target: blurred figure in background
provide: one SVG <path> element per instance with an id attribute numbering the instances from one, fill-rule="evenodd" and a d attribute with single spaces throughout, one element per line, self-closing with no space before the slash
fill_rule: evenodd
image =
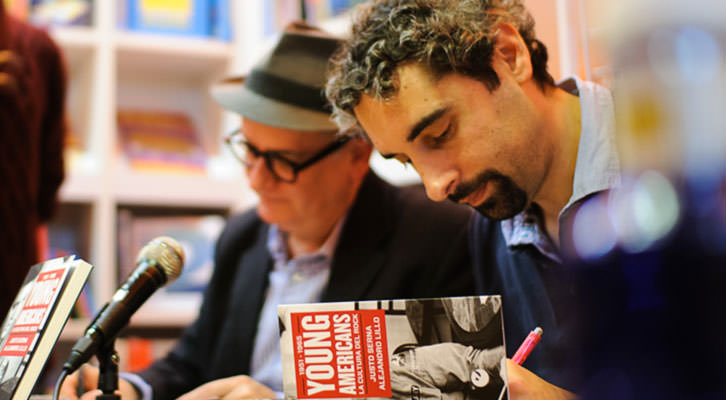
<path id="1" fill-rule="evenodd" d="M 3 186 L 0 190 L 0 316 L 4 316 L 18 291 L 30 266 L 40 261 L 38 238 L 44 234 L 43 224 L 50 220 L 57 206 L 57 192 L 64 177 L 63 150 L 65 133 L 64 108 L 66 81 L 64 62 L 58 48 L 46 33 L 6 14 L 4 1 L 0 1 L 0 182 Z"/>
<path id="2" fill-rule="evenodd" d="M 578 260 L 572 268 L 582 286 L 585 306 L 583 340 L 586 377 L 581 396 L 587 399 L 726 399 L 726 198 L 726 25 L 726 2 L 707 0 L 690 1 L 687 8 L 678 0 L 649 1 L 625 4 L 613 14 L 611 29 L 618 149 L 622 160 L 623 186 L 584 203 L 573 220 L 573 244 Z"/>

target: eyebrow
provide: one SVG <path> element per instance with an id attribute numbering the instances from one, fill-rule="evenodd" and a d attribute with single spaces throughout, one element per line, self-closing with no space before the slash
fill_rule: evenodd
<path id="1" fill-rule="evenodd" d="M 409 143 L 410 142 L 414 141 L 421 133 L 424 129 L 430 125 L 444 114 L 449 111 L 450 107 L 445 107 L 434 111 L 424 117 L 414 126 L 406 139 Z"/>
<path id="2" fill-rule="evenodd" d="M 301 151 L 291 150 L 272 150 L 275 154 L 289 156 L 300 156 L 304 153 L 299 152 Z"/>
<path id="3" fill-rule="evenodd" d="M 248 141 L 245 136 L 244 140 L 247 144 L 252 146 L 255 150 L 265 153 L 271 153 L 280 156 L 287 156 L 287 157 L 291 156 L 294 157 L 302 155 L 299 151 L 295 150 L 284 150 L 286 149 L 278 150 L 273 149 L 271 150 L 260 150 L 259 147 Z"/>

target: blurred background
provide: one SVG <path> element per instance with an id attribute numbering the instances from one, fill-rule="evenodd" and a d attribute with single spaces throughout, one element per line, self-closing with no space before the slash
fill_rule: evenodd
<path id="1" fill-rule="evenodd" d="M 85 319 L 110 295 L 133 267 L 134 256 L 149 237 L 173 231 L 182 238 L 194 264 L 186 266 L 183 281 L 151 299 L 135 317 L 132 326 L 179 329 L 194 319 L 204 281 L 211 271 L 211 247 L 226 215 L 254 205 L 257 197 L 248 189 L 242 169 L 222 144 L 222 136 L 238 127 L 238 116 L 223 111 L 211 99 L 208 86 L 225 76 L 245 74 L 251 66 L 274 42 L 281 29 L 290 21 L 302 18 L 342 36 L 350 25 L 350 12 L 361 0 L 3 0 L 9 12 L 47 30 L 63 52 L 68 68 L 69 89 L 67 103 L 70 132 L 66 142 L 67 177 L 61 189 L 61 211 L 49 228 L 49 248 L 45 258 L 73 252 L 96 266 L 81 319 L 67 328 L 69 338 L 85 326 Z M 603 4 L 613 3 L 587 0 L 534 0 L 526 2 L 537 22 L 538 34 L 549 48 L 551 72 L 556 79 L 575 74 L 607 84 L 611 82 L 610 62 L 604 54 Z M 392 183 L 405 184 L 419 181 L 415 171 L 373 155 L 372 167 Z"/>
<path id="2" fill-rule="evenodd" d="M 61 211 L 49 228 L 49 245 L 44 258 L 74 253 L 92 263 L 97 269 L 60 341 L 73 342 L 93 315 L 133 267 L 134 255 L 150 237 L 166 233 L 182 241 L 189 261 L 181 280 L 155 296 L 135 315 L 119 346 L 123 369 L 141 369 L 167 349 L 180 330 L 194 319 L 205 283 L 211 272 L 212 246 L 226 216 L 254 205 L 257 199 L 248 187 L 241 167 L 222 145 L 222 136 L 238 127 L 238 118 L 216 106 L 207 88 L 224 76 L 245 74 L 288 22 L 301 18 L 341 36 L 348 29 L 351 10 L 363 0 L 3 0 L 9 13 L 47 29 L 63 52 L 68 68 L 69 91 L 67 105 L 70 133 L 66 142 L 67 177 L 61 189 Z M 614 200 L 586 206 L 578 218 L 585 240 L 575 244 L 584 259 L 597 259 L 618 245 L 640 253 L 669 235 L 684 214 L 682 188 L 672 180 L 691 176 L 701 183 L 688 190 L 717 212 L 724 208 L 726 136 L 724 128 L 726 77 L 723 1 L 640 1 L 634 4 L 620 0 L 524 0 L 535 19 L 537 35 L 549 48 L 549 69 L 556 81 L 573 74 L 614 89 L 621 152 L 627 190 Z M 414 171 L 374 154 L 371 163 L 377 172 L 393 183 L 405 184 L 419 181 Z M 708 231 L 702 234 L 718 242 L 726 236 Z"/>

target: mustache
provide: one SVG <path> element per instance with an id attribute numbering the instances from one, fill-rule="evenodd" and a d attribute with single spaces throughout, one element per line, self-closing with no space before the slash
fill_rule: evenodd
<path id="1" fill-rule="evenodd" d="M 492 169 L 488 169 L 480 173 L 470 181 L 459 184 L 454 191 L 447 197 L 451 200 L 458 203 L 463 199 L 467 197 L 486 184 L 490 181 L 506 179 L 508 177 L 497 171 Z"/>

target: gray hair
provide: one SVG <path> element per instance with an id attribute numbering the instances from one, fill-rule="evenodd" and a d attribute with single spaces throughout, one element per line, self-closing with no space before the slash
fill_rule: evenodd
<path id="1" fill-rule="evenodd" d="M 501 23 L 510 23 L 518 30 L 529 50 L 533 68 L 533 77 L 543 91 L 546 85 L 554 85 L 554 80 L 547 71 L 547 51 L 545 46 L 535 38 L 533 18 L 523 5 L 521 0 L 375 0 L 357 12 L 350 37 L 332 58 L 325 95 L 333 107 L 333 118 L 343 132 L 350 134 L 364 134 L 353 115 L 353 108 L 358 105 L 363 93 L 377 99 L 391 99 L 397 91 L 395 72 L 398 66 L 408 62 L 420 63 L 426 66 L 436 80 L 449 72 L 460 73 L 483 82 L 491 92 L 501 84 L 491 64 L 497 26 Z"/>

